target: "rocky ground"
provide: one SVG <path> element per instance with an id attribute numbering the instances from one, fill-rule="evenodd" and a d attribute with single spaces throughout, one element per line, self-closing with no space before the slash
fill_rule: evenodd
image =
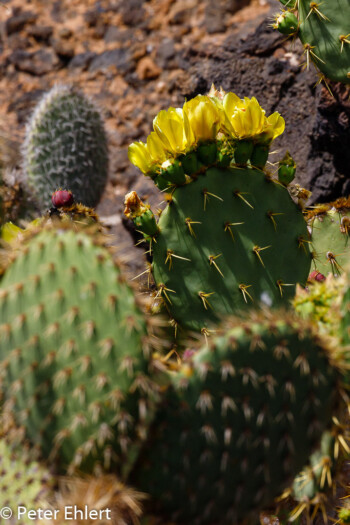
<path id="1" fill-rule="evenodd" d="M 129 227 L 123 217 L 123 197 L 128 190 L 135 189 L 153 205 L 158 205 L 162 197 L 150 182 L 128 161 L 127 148 L 132 141 L 145 139 L 151 128 L 153 118 L 160 109 L 183 104 L 185 99 L 207 91 L 212 83 L 243 96 L 256 96 L 267 112 L 279 111 L 286 119 L 286 132 L 275 143 L 277 153 L 270 157 L 272 162 L 288 148 L 298 164 L 298 182 L 313 192 L 311 202 L 329 200 L 350 192 L 350 183 L 347 175 L 350 162 L 350 149 L 343 146 L 350 141 L 348 129 L 350 113 L 349 92 L 343 87 L 332 85 L 333 99 L 324 86 L 317 85 L 317 72 L 300 67 L 306 59 L 298 42 L 293 45 L 270 27 L 272 14 L 278 9 L 278 0 L 128 0 L 83 0 L 11 0 L 0 5 L 0 120 L 3 133 L 9 136 L 14 150 L 8 161 L 20 168 L 20 160 L 16 152 L 24 134 L 26 120 L 42 94 L 55 83 L 70 83 L 79 87 L 99 104 L 104 116 L 109 137 L 110 157 L 110 174 L 108 187 L 98 210 L 117 238 L 117 242 L 133 246 L 133 240 L 122 225 Z M 142 257 L 136 256 L 135 271 L 143 267 Z"/>

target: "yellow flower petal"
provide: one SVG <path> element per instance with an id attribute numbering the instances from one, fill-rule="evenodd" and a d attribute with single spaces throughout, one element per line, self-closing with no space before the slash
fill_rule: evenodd
<path id="1" fill-rule="evenodd" d="M 19 234 L 24 232 L 24 230 L 11 222 L 8 222 L 4 224 L 2 228 L 0 228 L 1 234 L 1 239 L 6 242 L 10 243 L 15 239 L 17 238 Z"/>
<path id="2" fill-rule="evenodd" d="M 141 171 L 141 172 L 145 174 L 149 172 L 152 166 L 152 159 L 146 145 L 142 142 L 137 142 L 131 144 L 128 149 L 128 157 L 132 164 L 138 167 Z"/>
<path id="3" fill-rule="evenodd" d="M 241 99 L 235 94 L 231 92 L 228 92 L 224 97 L 223 102 L 223 106 L 226 113 L 229 117 L 232 116 L 237 109 L 241 109 L 245 107 L 246 106 L 245 102 Z"/>
<path id="4" fill-rule="evenodd" d="M 284 132 L 285 128 L 285 121 L 281 115 L 277 112 L 276 112 L 272 114 L 267 118 L 268 123 L 268 127 L 266 131 L 269 137 L 271 137 L 271 141 L 273 140 Z"/>
<path id="5" fill-rule="evenodd" d="M 187 116 L 189 124 L 194 136 L 195 141 L 206 140 L 215 140 L 220 125 L 221 119 L 218 107 L 216 105 L 208 96 L 198 95 L 198 96 L 184 104 L 183 109 L 184 115 Z"/>
<path id="6" fill-rule="evenodd" d="M 153 161 L 157 164 L 162 164 L 166 160 L 168 156 L 166 152 L 163 144 L 161 140 L 154 130 L 147 138 L 147 149 Z"/>
<path id="7" fill-rule="evenodd" d="M 186 134 L 184 118 L 181 109 L 177 108 L 169 108 L 167 111 L 163 110 L 158 113 L 153 122 L 154 129 L 163 144 L 165 149 L 171 153 L 176 154 L 184 152 L 188 144 L 188 140 Z"/>

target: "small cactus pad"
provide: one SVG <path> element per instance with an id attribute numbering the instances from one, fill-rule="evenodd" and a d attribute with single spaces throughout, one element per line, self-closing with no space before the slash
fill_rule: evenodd
<path id="1" fill-rule="evenodd" d="M 294 296 L 296 282 L 305 284 L 311 261 L 307 239 L 307 229 L 302 214 L 292 200 L 284 187 L 272 181 L 262 172 L 254 169 L 226 168 L 210 168 L 195 181 L 174 191 L 158 222 L 159 232 L 154 238 L 152 270 L 159 292 L 175 320 L 181 325 L 199 331 L 222 315 L 238 312 L 243 308 L 266 301 L 270 304 L 286 303 Z"/>
<path id="2" fill-rule="evenodd" d="M 49 207 L 52 193 L 59 188 L 69 188 L 73 193 L 77 201 L 87 206 L 96 206 L 101 198 L 107 181 L 108 169 L 108 156 L 107 141 L 101 116 L 98 110 L 92 102 L 79 92 L 68 86 L 56 86 L 45 95 L 37 106 L 27 126 L 23 150 L 23 158 L 27 181 L 39 204 L 42 209 Z"/>
<path id="3" fill-rule="evenodd" d="M 60 468 L 76 467 L 90 472 L 98 462 L 107 468 L 117 461 L 121 462 L 131 440 L 139 436 L 143 428 L 156 387 L 148 375 L 150 361 L 146 318 L 135 299 L 133 289 L 126 283 L 120 268 L 104 245 L 106 239 L 74 231 L 59 224 L 58 228 L 46 229 L 28 241 L 5 272 L 0 297 L 0 354 L 1 390 L 5 400 L 3 411 L 13 413 L 17 423 L 25 427 L 27 436 L 42 452 L 45 458 L 60 459 Z"/>
<path id="4" fill-rule="evenodd" d="M 289 483 L 306 462 L 314 446 L 318 445 L 323 431 L 330 425 L 337 400 L 339 374 L 323 341 L 316 334 L 311 325 L 280 312 L 273 314 L 261 311 L 246 322 L 238 319 L 228 320 L 223 334 L 209 340 L 209 346 L 203 347 L 188 361 L 184 362 L 182 370 L 173 379 L 173 388 L 169 390 L 150 433 L 149 444 L 134 474 L 140 488 L 151 494 L 154 507 L 166 521 L 183 524 L 205 525 L 210 524 L 235 525 L 271 502 Z"/>
<path id="5" fill-rule="evenodd" d="M 54 483 L 51 475 L 47 469 L 35 460 L 31 458 L 30 450 L 24 448 L 14 447 L 7 443 L 4 437 L 0 439 L 0 500 L 2 508 L 7 507 L 13 511 L 13 517 L 15 521 L 5 521 L 5 512 L 1 516 L 1 523 L 13 523 L 17 525 L 32 525 L 34 520 L 30 520 L 27 514 L 21 516 L 17 520 L 17 510 L 20 505 L 29 510 L 36 509 L 40 506 L 40 502 L 45 500 L 52 496 Z"/>
<path id="6" fill-rule="evenodd" d="M 315 269 L 325 275 L 331 273 L 335 276 L 340 275 L 343 271 L 349 260 L 350 250 L 350 197 L 346 198 L 340 198 L 329 204 L 322 204 L 317 206 L 308 212 L 306 218 L 311 231 L 312 250 Z"/>
<path id="7" fill-rule="evenodd" d="M 298 35 L 303 45 L 307 67 L 311 60 L 324 78 L 350 84 L 350 5 L 348 0 L 322 0 L 318 1 L 302 0 L 291 0 L 287 3 L 285 0 L 281 2 L 287 7 L 288 11 L 276 16 L 275 28 L 279 29 L 282 33 L 286 33 L 291 12 L 297 11 L 298 24 L 290 33 Z"/>

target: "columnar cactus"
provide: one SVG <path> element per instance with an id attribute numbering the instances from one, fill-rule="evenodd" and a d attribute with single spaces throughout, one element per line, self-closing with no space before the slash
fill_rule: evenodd
<path id="1" fill-rule="evenodd" d="M 119 265 L 114 262 L 100 235 L 89 235 L 85 229 L 78 233 L 59 221 L 58 226 L 46 227 L 19 249 L 15 259 L 5 271 L 0 296 L 0 349 L 1 392 L 4 399 L 3 412 L 14 414 L 17 424 L 24 426 L 27 436 L 46 458 L 59 461 L 60 469 L 93 471 L 99 464 L 107 469 L 116 464 L 127 467 L 125 459 L 131 442 L 135 442 L 143 436 L 157 388 L 150 375 L 151 360 L 147 319 L 135 298 L 133 290 L 126 282 Z"/>
<path id="2" fill-rule="evenodd" d="M 27 126 L 23 150 L 23 162 L 28 184 L 34 193 L 41 208 L 44 209 L 49 206 L 52 192 L 62 187 L 70 189 L 76 197 L 76 201 L 88 206 L 96 206 L 102 195 L 106 184 L 108 173 L 108 155 L 106 134 L 104 128 L 102 118 L 96 106 L 82 94 L 71 87 L 58 85 L 46 94 L 38 104 Z"/>
<path id="3" fill-rule="evenodd" d="M 177 323 L 188 328 L 204 332 L 221 316 L 264 301 L 270 305 L 285 303 L 293 296 L 296 282 L 305 284 L 311 262 L 307 229 L 302 213 L 292 200 L 285 186 L 264 169 L 271 141 L 284 130 L 284 121 L 277 112 L 267 117 L 255 98 L 242 100 L 232 93 L 225 94 L 213 91 L 211 96 L 199 96 L 185 103 L 182 110 L 171 108 L 158 114 L 154 121 L 154 130 L 147 139 L 147 144 L 135 143 L 129 147 L 129 158 L 161 188 L 170 193 L 166 196 L 167 206 L 157 223 L 149 207 L 141 202 L 134 191 L 125 197 L 125 214 L 134 220 L 137 229 L 143 232 L 151 243 L 153 258 L 152 271 L 157 287 L 156 297 L 161 298 Z"/>
<path id="4" fill-rule="evenodd" d="M 350 14 L 350 6 L 348 0 L 337 0 L 336 5 L 334 0 L 326 0 L 311 2 L 307 0 L 280 0 L 287 9 L 276 15 L 274 26 L 284 34 L 297 35 L 302 41 L 307 67 L 312 60 L 317 70 L 321 71 L 321 77 L 326 77 L 332 80 L 350 84 L 350 28 L 349 24 Z"/>
<path id="5" fill-rule="evenodd" d="M 249 320 L 235 319 L 227 322 L 222 334 L 209 339 L 209 345 L 199 349 L 189 360 L 185 360 L 179 373 L 173 377 L 173 387 L 168 391 L 151 431 L 148 444 L 133 474 L 139 487 L 151 494 L 154 507 L 165 519 L 175 523 L 200 525 L 217 523 L 232 525 L 269 504 L 292 479 L 306 462 L 314 447 L 319 443 L 322 433 L 330 424 L 340 396 L 338 391 L 340 376 L 332 351 L 316 333 L 311 324 L 298 320 L 289 314 L 261 312 Z"/>

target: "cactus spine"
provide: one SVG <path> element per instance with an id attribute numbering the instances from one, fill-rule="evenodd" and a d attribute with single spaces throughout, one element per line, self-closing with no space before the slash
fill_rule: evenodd
<path id="1" fill-rule="evenodd" d="M 58 85 L 46 94 L 39 103 L 27 125 L 25 141 L 23 147 L 23 162 L 28 184 L 36 197 L 40 208 L 44 209 L 50 205 L 51 194 L 61 187 L 67 188 L 73 192 L 77 201 L 87 206 L 96 206 L 102 195 L 106 184 L 108 173 L 108 158 L 107 141 L 101 115 L 95 105 L 81 93 L 71 87 Z"/>

